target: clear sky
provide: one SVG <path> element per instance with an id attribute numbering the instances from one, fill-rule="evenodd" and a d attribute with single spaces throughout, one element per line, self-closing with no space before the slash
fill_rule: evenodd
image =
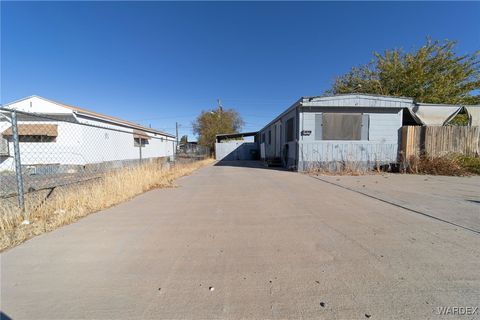
<path id="1" fill-rule="evenodd" d="M 215 107 L 217 98 L 221 98 L 224 106 L 236 108 L 246 121 L 245 131 L 257 130 L 302 96 L 319 95 L 329 88 L 335 76 L 348 71 L 350 67 L 369 62 L 372 52 L 397 47 L 409 50 L 419 47 L 427 37 L 459 40 L 458 53 L 469 53 L 480 49 L 480 2 L 474 2 L 265 2 L 2 2 L 1 7 L 1 104 L 34 94 L 148 125 L 174 133 L 175 120 L 181 124 L 181 134 L 188 134 L 192 141 L 191 122 L 200 111 Z"/>

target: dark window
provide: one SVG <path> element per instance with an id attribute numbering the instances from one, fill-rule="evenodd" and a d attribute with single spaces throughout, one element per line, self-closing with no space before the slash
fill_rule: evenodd
<path id="1" fill-rule="evenodd" d="M 19 135 L 19 142 L 29 142 L 36 143 L 51 142 L 55 142 L 57 137 L 38 135 Z"/>
<path id="2" fill-rule="evenodd" d="M 265 136 L 265 132 L 264 134 L 263 132 L 261 142 L 264 143 L 266 142 Z"/>
<path id="3" fill-rule="evenodd" d="M 268 143 L 270 146 L 271 142 L 271 130 L 269 130 L 268 133 Z"/>
<path id="4" fill-rule="evenodd" d="M 148 139 L 134 138 L 134 147 L 145 147 L 148 143 Z"/>
<path id="5" fill-rule="evenodd" d="M 368 140 L 368 115 L 349 113 L 323 113 L 322 116 L 321 121 L 316 121 L 316 132 L 321 130 L 321 140 Z M 314 137 L 318 138 L 317 132 Z M 321 129 L 317 127 L 321 125 Z"/>
<path id="6" fill-rule="evenodd" d="M 293 123 L 294 118 L 292 117 L 286 121 L 286 141 L 289 142 L 294 140 L 294 121 Z"/>

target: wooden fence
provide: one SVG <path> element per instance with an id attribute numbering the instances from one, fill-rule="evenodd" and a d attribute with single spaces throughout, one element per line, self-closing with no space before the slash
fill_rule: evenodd
<path id="1" fill-rule="evenodd" d="M 452 126 L 429 126 L 425 127 L 419 126 L 404 126 L 401 130 L 401 155 L 405 160 L 412 156 L 417 156 L 424 154 L 431 156 L 442 156 L 448 154 L 461 154 L 471 156 L 480 156 L 480 127 Z"/>

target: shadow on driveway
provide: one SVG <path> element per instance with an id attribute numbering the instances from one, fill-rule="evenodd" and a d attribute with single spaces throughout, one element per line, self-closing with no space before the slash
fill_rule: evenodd
<path id="1" fill-rule="evenodd" d="M 277 166 L 267 166 L 265 162 L 264 161 L 256 160 L 220 160 L 213 166 L 219 166 L 240 167 L 248 168 L 263 169 L 282 171 L 290 171 L 283 167 Z"/>

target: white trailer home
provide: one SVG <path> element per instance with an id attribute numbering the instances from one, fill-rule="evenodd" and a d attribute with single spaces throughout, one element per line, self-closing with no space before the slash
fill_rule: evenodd
<path id="1" fill-rule="evenodd" d="M 281 161 L 285 167 L 295 167 L 302 171 L 321 164 L 352 162 L 369 167 L 379 164 L 395 163 L 398 157 L 399 133 L 402 126 L 402 117 L 404 109 L 410 110 L 414 105 L 414 99 L 356 94 L 322 97 L 304 97 L 299 100 L 259 131 L 257 138 L 260 144 L 261 157 L 268 161 Z"/>
<path id="2" fill-rule="evenodd" d="M 104 164 L 118 164 L 124 161 L 168 157 L 172 157 L 176 149 L 176 139 L 173 135 L 117 118 L 101 114 L 73 106 L 53 101 L 37 96 L 32 96 L 5 105 L 0 111 L 3 116 L 0 115 L 0 171 L 14 170 L 12 127 L 8 118 L 11 114 L 10 110 L 17 110 L 17 116 L 20 150 L 22 166 L 40 167 L 51 166 L 69 166 Z"/>

